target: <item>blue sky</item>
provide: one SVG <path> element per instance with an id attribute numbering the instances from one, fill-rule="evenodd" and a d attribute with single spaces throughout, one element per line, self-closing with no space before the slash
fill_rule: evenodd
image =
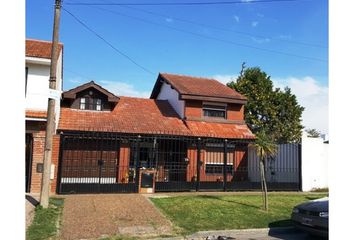
<path id="1" fill-rule="evenodd" d="M 328 0 L 302 0 L 291 2 L 247 3 L 230 5 L 186 6 L 80 6 L 66 5 L 70 2 L 178 2 L 174 0 L 126 1 L 108 0 L 65 0 L 64 7 L 117 48 L 154 74 L 147 73 L 116 52 L 77 22 L 63 10 L 60 25 L 60 41 L 64 43 L 64 91 L 90 80 L 94 80 L 118 94 L 144 97 L 148 97 L 159 72 L 166 72 L 197 76 L 213 77 L 225 83 L 239 73 L 243 61 L 249 67 L 258 66 L 270 75 L 275 85 L 280 87 L 289 86 L 297 96 L 300 102 L 306 109 L 303 116 L 303 121 L 306 127 L 318 128 L 321 132 L 328 132 Z M 26 0 L 26 38 L 51 40 L 53 19 L 53 1 L 32 1 Z"/>

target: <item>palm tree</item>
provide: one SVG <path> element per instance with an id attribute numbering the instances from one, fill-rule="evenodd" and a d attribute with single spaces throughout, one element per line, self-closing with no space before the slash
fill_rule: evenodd
<path id="1" fill-rule="evenodd" d="M 260 132 L 256 134 L 257 138 L 255 142 L 251 145 L 256 151 L 257 156 L 260 158 L 260 176 L 262 191 L 263 204 L 264 210 L 268 211 L 268 204 L 267 187 L 265 175 L 265 160 L 269 157 L 271 157 L 275 155 L 277 151 L 277 145 L 272 142 L 267 135 L 263 132 Z"/>

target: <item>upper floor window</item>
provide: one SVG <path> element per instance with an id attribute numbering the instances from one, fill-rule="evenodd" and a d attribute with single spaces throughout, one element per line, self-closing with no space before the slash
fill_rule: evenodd
<path id="1" fill-rule="evenodd" d="M 221 118 L 226 119 L 226 111 L 227 105 L 225 104 L 219 104 L 207 103 L 203 103 L 203 116 L 206 117 L 210 117 Z"/>
<path id="2" fill-rule="evenodd" d="M 94 98 L 90 98 L 86 97 L 80 99 L 80 109 L 85 110 L 94 110 L 101 111 L 102 109 L 102 103 L 101 99 Z"/>

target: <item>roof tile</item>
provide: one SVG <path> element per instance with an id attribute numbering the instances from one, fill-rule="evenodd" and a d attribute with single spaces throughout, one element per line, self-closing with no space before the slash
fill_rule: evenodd
<path id="1" fill-rule="evenodd" d="M 239 99 L 246 100 L 246 97 L 226 86 L 218 81 L 214 79 L 181 75 L 166 73 L 160 73 L 160 76 L 169 82 L 180 94 L 193 95 L 213 97 Z"/>
<path id="2" fill-rule="evenodd" d="M 139 98 L 121 97 L 119 101 L 112 112 L 106 111 L 92 111 L 73 109 L 62 107 L 58 130 L 87 131 L 95 131 L 144 134 L 184 135 L 195 136 L 199 136 L 223 138 L 247 138 L 251 139 L 255 137 L 245 125 L 226 124 L 192 121 L 188 121 L 184 122 L 176 113 L 167 100 L 160 100 Z"/>
<path id="3" fill-rule="evenodd" d="M 52 42 L 48 41 L 39 40 L 31 39 L 26 39 L 26 56 L 28 57 L 32 57 L 45 58 L 49 59 L 51 58 L 51 54 Z M 58 50 L 58 56 L 63 47 L 63 45 L 64 44 L 60 43 L 57 45 L 59 46 L 57 52 Z"/>

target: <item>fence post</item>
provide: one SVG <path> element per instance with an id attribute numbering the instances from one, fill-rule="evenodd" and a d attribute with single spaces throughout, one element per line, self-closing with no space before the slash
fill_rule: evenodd
<path id="1" fill-rule="evenodd" d="M 298 145 L 298 173 L 299 173 L 298 177 L 299 185 L 298 184 L 299 191 L 302 191 L 302 143 L 301 141 Z"/>
<path id="2" fill-rule="evenodd" d="M 200 175 L 201 159 L 200 153 L 201 151 L 201 138 L 198 138 L 197 145 L 197 176 L 196 191 L 199 191 L 200 185 Z"/>
<path id="3" fill-rule="evenodd" d="M 135 184 L 137 188 L 136 192 L 137 191 L 139 191 L 140 177 L 139 179 L 140 173 L 139 169 L 140 155 L 140 145 L 141 137 L 139 134 L 138 136 L 136 150 L 137 152 L 136 153 L 135 170 Z"/>
<path id="4" fill-rule="evenodd" d="M 226 187 L 227 183 L 227 144 L 228 140 L 226 138 L 224 141 L 224 151 L 223 155 L 224 159 L 223 170 L 223 191 L 225 192 L 227 189 L 227 185 Z"/>

